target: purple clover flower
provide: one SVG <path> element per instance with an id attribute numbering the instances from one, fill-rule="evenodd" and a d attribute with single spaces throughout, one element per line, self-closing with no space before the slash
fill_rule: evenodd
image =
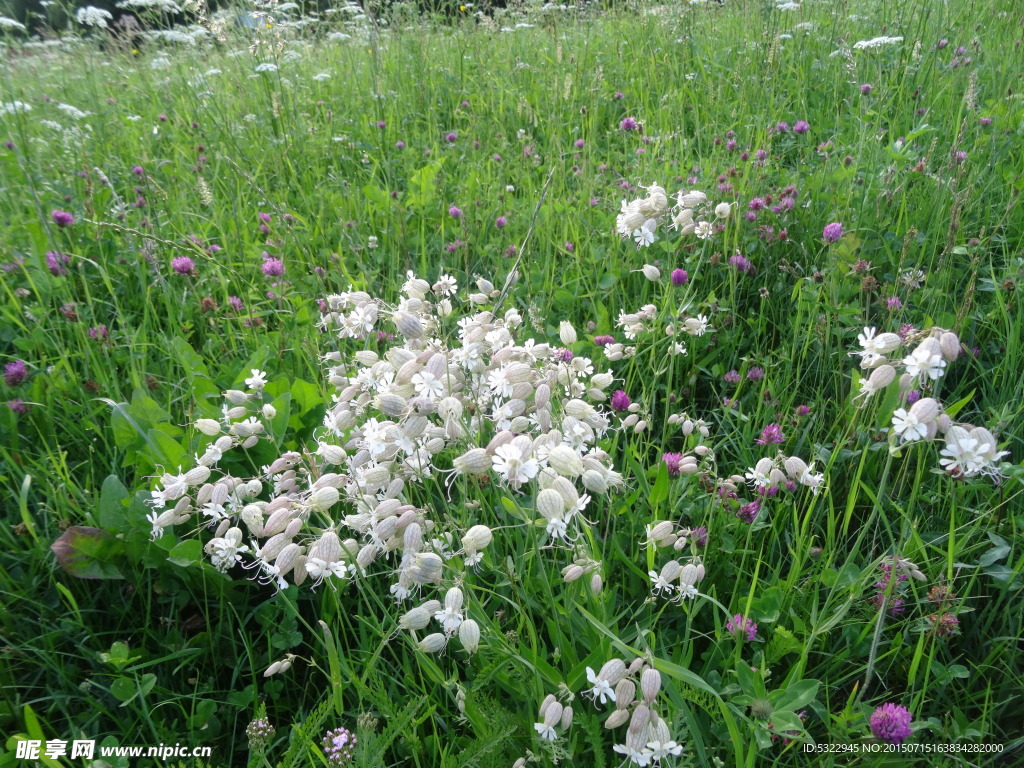
<path id="1" fill-rule="evenodd" d="M 21 415 L 27 413 L 28 405 L 20 398 L 15 398 L 7 402 L 7 406 L 15 413 Z"/>
<path id="2" fill-rule="evenodd" d="M 737 513 L 739 519 L 746 523 L 751 524 L 755 521 L 761 509 L 762 503 L 760 499 L 756 499 L 748 504 L 741 505 Z"/>
<path id="3" fill-rule="evenodd" d="M 55 209 L 51 213 L 53 220 L 58 227 L 66 227 L 74 224 L 74 217 L 70 213 L 60 210 Z"/>
<path id="4" fill-rule="evenodd" d="M 611 398 L 611 408 L 617 411 L 626 411 L 632 403 L 626 392 L 620 389 L 614 392 Z"/>
<path id="5" fill-rule="evenodd" d="M 833 222 L 824 227 L 822 236 L 825 243 L 831 244 L 836 242 L 843 236 L 844 232 L 842 224 L 839 222 Z"/>
<path id="6" fill-rule="evenodd" d="M 503 216 L 499 216 L 495 221 L 495 226 L 498 230 L 504 228 L 507 224 L 507 219 Z"/>
<path id="7" fill-rule="evenodd" d="M 887 703 L 876 708 L 870 717 L 870 726 L 872 734 L 879 740 L 891 744 L 899 744 L 906 740 L 912 733 L 911 725 L 912 716 L 908 709 L 900 705 Z"/>
<path id="8" fill-rule="evenodd" d="M 736 254 L 729 258 L 729 264 L 742 274 L 752 274 L 755 270 L 751 262 L 740 254 Z"/>
<path id="9" fill-rule="evenodd" d="M 187 256 L 180 256 L 173 259 L 171 263 L 171 266 L 174 272 L 181 275 L 194 275 L 196 272 L 195 264 L 191 258 Z"/>
<path id="10" fill-rule="evenodd" d="M 274 257 L 269 257 L 264 260 L 262 266 L 262 270 L 265 275 L 269 277 L 279 277 L 283 275 L 285 271 L 285 267 L 282 261 Z"/>
<path id="11" fill-rule="evenodd" d="M 726 626 L 728 632 L 748 642 L 754 641 L 758 629 L 756 623 L 741 614 L 737 614 L 727 621 Z"/>
<path id="12" fill-rule="evenodd" d="M 681 469 L 682 453 L 669 453 L 667 452 L 663 454 L 662 460 L 667 467 L 669 476 L 674 477 L 681 474 Z"/>
<path id="13" fill-rule="evenodd" d="M 784 442 L 785 438 L 780 424 L 772 423 L 764 427 L 759 437 L 754 442 L 759 445 L 765 445 L 780 444 Z"/>
<path id="14" fill-rule="evenodd" d="M 671 284 L 678 287 L 686 284 L 689 280 L 688 273 L 683 269 L 679 268 L 672 271 L 671 276 Z"/>
<path id="15" fill-rule="evenodd" d="M 60 276 L 66 274 L 67 270 L 65 265 L 69 263 L 70 259 L 67 255 L 57 251 L 48 251 L 45 255 L 48 270 L 55 276 Z"/>
<path id="16" fill-rule="evenodd" d="M 600 336 L 595 336 L 593 340 L 596 345 L 602 347 L 606 346 L 615 342 L 614 337 L 609 335 L 598 335 Z"/>
<path id="17" fill-rule="evenodd" d="M 636 120 L 633 116 L 628 116 L 620 122 L 620 128 L 624 131 L 629 132 L 637 130 L 638 125 Z"/>
<path id="18" fill-rule="evenodd" d="M 793 128 L 794 133 L 800 134 L 804 134 L 810 131 L 810 127 L 809 122 L 802 120 L 796 122 Z"/>
<path id="19" fill-rule="evenodd" d="M 462 210 L 456 206 L 452 204 L 448 212 L 451 217 L 457 220 L 461 218 L 463 214 Z"/>
<path id="20" fill-rule="evenodd" d="M 25 380 L 28 376 L 28 371 L 27 364 L 23 361 L 17 360 L 6 364 L 4 371 L 4 380 L 7 386 L 16 386 Z"/>
<path id="21" fill-rule="evenodd" d="M 725 374 L 722 379 L 727 383 L 734 384 L 740 382 L 740 376 L 737 370 L 733 369 Z"/>
<path id="22" fill-rule="evenodd" d="M 755 366 L 748 370 L 746 378 L 750 381 L 761 381 L 764 377 L 764 369 L 760 367 Z"/>
<path id="23" fill-rule="evenodd" d="M 458 136 L 456 132 L 449 132 L 445 137 L 446 142 L 453 143 L 457 140 Z"/>

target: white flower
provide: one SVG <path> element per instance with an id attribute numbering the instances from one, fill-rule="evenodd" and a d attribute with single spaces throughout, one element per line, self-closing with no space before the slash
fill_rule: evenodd
<path id="1" fill-rule="evenodd" d="M 679 588 L 679 596 L 681 600 L 690 599 L 695 599 L 699 594 L 699 592 L 695 586 L 691 584 L 682 584 Z"/>
<path id="2" fill-rule="evenodd" d="M 429 398 L 440 398 L 445 396 L 445 387 L 443 381 L 427 371 L 422 371 L 412 376 L 412 383 L 416 390 L 418 396 Z"/>
<path id="3" fill-rule="evenodd" d="M 266 62 L 256 65 L 255 72 L 260 73 L 265 73 L 274 72 L 278 71 L 278 66 L 270 62 Z"/>
<path id="4" fill-rule="evenodd" d="M 535 723 L 534 727 L 542 740 L 554 742 L 556 740 L 557 736 L 553 726 L 549 726 L 542 722 L 540 723 Z"/>
<path id="5" fill-rule="evenodd" d="M 698 238 L 706 240 L 711 238 L 713 234 L 713 227 L 709 222 L 701 221 L 695 225 L 694 233 Z"/>
<path id="6" fill-rule="evenodd" d="M 31 111 L 32 107 L 28 104 L 20 101 L 15 101 L 11 102 L 0 102 L 0 116 L 4 116 L 12 114 L 25 113 Z"/>
<path id="7" fill-rule="evenodd" d="M 106 29 L 108 27 L 107 20 L 112 21 L 113 17 L 111 13 L 106 10 L 92 6 L 86 6 L 78 9 L 76 16 L 78 23 L 84 26 L 92 26 Z"/>
<path id="8" fill-rule="evenodd" d="M 368 247 L 371 249 L 376 249 L 379 245 L 377 236 L 369 236 L 368 241 Z"/>
<path id="9" fill-rule="evenodd" d="M 660 575 L 657 571 L 651 570 L 648 575 L 652 583 L 652 592 L 657 595 L 664 593 L 673 593 L 676 589 L 675 585 L 671 583 Z"/>
<path id="10" fill-rule="evenodd" d="M 636 229 L 632 232 L 632 236 L 639 249 L 653 244 L 657 239 L 655 233 L 656 225 L 656 221 L 652 219 L 647 219 L 640 228 Z"/>
<path id="11" fill-rule="evenodd" d="M 900 407 L 893 414 L 893 428 L 896 434 L 901 436 L 903 442 L 910 442 L 926 438 L 927 433 L 927 424 L 920 421 L 917 416 Z"/>
<path id="12" fill-rule="evenodd" d="M 453 276 L 446 274 L 442 274 L 436 283 L 432 286 L 432 290 L 437 294 L 449 297 L 455 294 L 458 288 L 457 281 Z"/>
<path id="13" fill-rule="evenodd" d="M 865 353 L 876 353 L 874 338 L 878 329 L 872 327 L 866 327 L 858 336 L 858 341 Z"/>
<path id="14" fill-rule="evenodd" d="M 589 695 L 596 703 L 599 699 L 601 704 L 606 704 L 607 700 L 616 701 L 616 696 L 612 687 L 607 680 L 599 678 L 592 668 L 588 667 L 586 669 L 588 681 L 593 687 L 583 693 Z"/>
<path id="15" fill-rule="evenodd" d="M 17 31 L 25 31 L 26 27 L 21 23 L 8 17 L 0 16 L 0 29 L 11 29 Z"/>
<path id="16" fill-rule="evenodd" d="M 452 636 L 459 628 L 463 622 L 464 618 L 462 613 L 455 609 L 447 607 L 434 613 L 434 618 L 441 623 L 446 634 Z"/>
<path id="17" fill-rule="evenodd" d="M 933 353 L 922 346 L 914 350 L 911 355 L 903 359 L 903 363 L 906 367 L 907 373 L 914 377 L 923 375 L 934 381 L 942 377 L 946 363 L 941 354 Z"/>
<path id="18" fill-rule="evenodd" d="M 517 447 L 507 443 L 497 448 L 492 459 L 494 471 L 513 488 L 517 488 L 537 475 L 540 469 L 539 464 L 533 456 L 523 461 L 521 451 Z"/>
<path id="19" fill-rule="evenodd" d="M 245 380 L 245 384 L 251 389 L 256 390 L 262 390 L 266 383 L 266 373 L 257 369 L 251 369 L 251 376 Z"/>
<path id="20" fill-rule="evenodd" d="M 867 40 L 859 41 L 853 45 L 853 49 L 859 50 L 864 49 L 870 49 L 897 43 L 902 41 L 904 37 L 887 37 L 883 36 Z"/>
<path id="21" fill-rule="evenodd" d="M 613 746 L 613 750 L 626 756 L 634 764 L 638 766 L 646 766 L 650 765 L 652 755 L 649 751 L 645 750 L 640 751 L 629 745 L 619 745 L 617 744 Z"/>
<path id="22" fill-rule="evenodd" d="M 668 756 L 679 756 L 682 752 L 682 746 L 671 740 L 663 741 L 654 740 L 647 743 L 646 747 L 651 753 L 651 758 L 656 762 Z"/>

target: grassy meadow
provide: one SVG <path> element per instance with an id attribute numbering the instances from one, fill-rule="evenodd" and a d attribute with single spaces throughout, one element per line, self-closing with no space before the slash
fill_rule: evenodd
<path id="1" fill-rule="evenodd" d="M 161 4 L 136 4 L 154 31 L 115 34 L 102 15 L 65 13 L 34 38 L 0 17 L 0 593 L 0 766 L 28 765 L 18 741 L 95 740 L 94 758 L 39 754 L 42 766 L 587 766 L 1024 765 L 1024 384 L 1024 210 L 1024 15 L 1015 0 L 727 2 L 468 8 L 425 14 L 405 3 L 304 14 L 292 3 L 209 13 L 193 4 L 196 25 L 158 32 Z M 208 758 L 100 756 L 101 745 L 210 746 Z"/>

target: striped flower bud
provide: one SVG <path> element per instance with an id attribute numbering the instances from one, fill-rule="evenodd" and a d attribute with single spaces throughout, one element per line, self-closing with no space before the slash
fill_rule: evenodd
<path id="1" fill-rule="evenodd" d="M 628 708 L 635 698 L 636 686 L 634 682 L 628 678 L 624 678 L 615 686 L 615 699 L 616 707 L 623 710 Z"/>
<path id="2" fill-rule="evenodd" d="M 657 696 L 661 686 L 661 675 L 657 670 L 648 667 L 643 670 L 641 677 L 641 690 L 646 703 L 651 704 Z"/>
<path id="3" fill-rule="evenodd" d="M 655 282 L 659 280 L 661 276 L 661 271 L 656 267 L 646 263 L 641 270 L 645 278 L 650 281 Z"/>
<path id="4" fill-rule="evenodd" d="M 603 665 L 599 671 L 597 677 L 609 683 L 609 685 L 614 686 L 626 675 L 626 667 L 624 662 L 620 659 L 615 658 L 610 660 Z"/>
<path id="5" fill-rule="evenodd" d="M 407 401 L 403 398 L 396 394 L 388 393 L 384 393 L 377 396 L 375 404 L 377 409 L 386 415 L 398 418 L 404 416 L 409 408 Z"/>
<path id="6" fill-rule="evenodd" d="M 549 727 L 552 727 L 556 725 L 560 722 L 563 711 L 563 706 L 559 701 L 554 701 L 548 705 L 544 713 L 544 724 Z"/>
<path id="7" fill-rule="evenodd" d="M 902 345 L 903 341 L 898 334 L 886 332 L 878 335 L 873 338 L 874 350 L 880 354 L 885 355 L 896 350 Z"/>
<path id="8" fill-rule="evenodd" d="M 648 424 L 646 420 L 639 420 L 632 429 L 635 434 L 640 434 L 644 432 L 647 428 Z"/>
<path id="9" fill-rule="evenodd" d="M 630 715 L 629 711 L 625 709 L 615 709 L 609 716 L 604 723 L 604 727 L 609 730 L 617 728 L 623 724 L 629 719 Z"/>
<path id="10" fill-rule="evenodd" d="M 186 485 L 192 487 L 200 485 L 204 483 L 209 479 L 211 472 L 209 468 L 205 466 L 198 466 L 185 473 L 184 478 Z"/>
<path id="11" fill-rule="evenodd" d="M 919 422 L 924 423 L 935 421 L 939 414 L 939 403 L 933 398 L 923 398 L 915 402 L 911 407 L 909 412 L 918 419 Z"/>
<path id="12" fill-rule="evenodd" d="M 232 405 L 239 406 L 244 405 L 249 399 L 249 395 L 243 391 L 235 390 L 228 390 L 223 393 L 223 395 Z M 233 416 L 230 418 L 238 418 L 237 416 Z"/>
<path id="13" fill-rule="evenodd" d="M 564 516 L 565 508 L 565 503 L 561 494 L 553 488 L 548 488 L 540 491 L 537 496 L 535 504 L 537 511 L 547 520 L 559 519 Z"/>
<path id="14" fill-rule="evenodd" d="M 571 583 L 575 581 L 585 574 L 585 569 L 581 566 L 573 564 L 562 569 L 563 579 L 564 583 Z"/>
<path id="15" fill-rule="evenodd" d="M 647 726 L 650 720 L 650 710 L 646 705 L 642 704 L 634 709 L 627 732 L 633 735 L 638 735 L 642 733 Z"/>
<path id="16" fill-rule="evenodd" d="M 957 335 L 949 331 L 945 331 L 939 338 L 939 343 L 942 355 L 947 361 L 952 362 L 956 360 L 960 353 L 961 347 L 960 341 Z"/>
<path id="17" fill-rule="evenodd" d="M 279 574 L 282 576 L 286 575 L 295 565 L 299 556 L 302 552 L 302 548 L 299 544 L 293 543 L 289 543 L 278 555 L 274 563 L 279 570 Z"/>
<path id="18" fill-rule="evenodd" d="M 558 701 L 553 694 L 549 694 L 543 699 L 539 709 L 539 717 L 543 719 L 549 707 Z"/>
<path id="19" fill-rule="evenodd" d="M 798 481 L 808 469 L 808 465 L 799 457 L 793 456 L 784 460 L 784 466 L 786 471 L 791 478 Z"/>
<path id="20" fill-rule="evenodd" d="M 401 335 L 408 339 L 416 339 L 421 338 L 424 334 L 423 326 L 420 320 L 416 316 L 404 311 L 398 311 L 393 314 L 392 319 L 397 329 Z"/>
<path id="21" fill-rule="evenodd" d="M 465 619 L 459 627 L 459 638 L 463 647 L 468 653 L 472 654 L 476 652 L 479 646 L 480 638 L 480 629 L 478 623 L 472 619 Z"/>
<path id="22" fill-rule="evenodd" d="M 562 344 L 566 346 L 570 346 L 576 343 L 577 339 L 577 334 L 571 323 L 567 321 L 561 321 L 559 328 L 559 337 Z"/>
<path id="23" fill-rule="evenodd" d="M 421 606 L 412 609 L 404 614 L 399 620 L 399 627 L 404 630 L 421 630 L 428 626 L 434 614 Z"/>
<path id="24" fill-rule="evenodd" d="M 337 561 L 341 555 L 341 543 L 337 534 L 332 530 L 326 530 L 321 536 L 311 547 L 307 555 L 310 559 L 317 558 L 327 563 L 332 563 Z"/>
<path id="25" fill-rule="evenodd" d="M 603 587 L 603 580 L 601 574 L 595 572 L 591 577 L 589 586 L 592 593 L 596 595 L 600 593 Z"/>
<path id="26" fill-rule="evenodd" d="M 599 471 L 593 470 L 587 470 L 583 473 L 582 480 L 583 486 L 588 490 L 595 493 L 603 494 L 607 492 L 608 486 L 604 476 Z"/>
<path id="27" fill-rule="evenodd" d="M 679 572 L 679 580 L 681 585 L 688 586 L 695 585 L 699 580 L 699 571 L 695 565 L 689 563 L 682 566 Z"/>
<path id="28" fill-rule="evenodd" d="M 583 465 L 581 460 L 575 451 L 571 448 L 565 445 L 558 445 L 550 450 L 548 457 L 549 466 L 555 470 L 558 474 L 568 477 L 576 477 L 583 473 Z"/>
<path id="29" fill-rule="evenodd" d="M 491 529 L 484 525 L 477 525 L 470 528 L 462 538 L 462 545 L 465 550 L 469 552 L 476 552 L 485 548 L 491 543 L 493 536 Z"/>
<path id="30" fill-rule="evenodd" d="M 674 531 L 674 524 L 670 521 L 659 521 L 649 528 L 648 537 L 649 541 L 661 546 L 666 538 Z"/>
<path id="31" fill-rule="evenodd" d="M 221 424 L 216 420 L 203 418 L 197 420 L 195 423 L 196 428 L 205 435 L 210 436 L 218 435 L 221 431 Z"/>
<path id="32" fill-rule="evenodd" d="M 569 728 L 573 721 L 573 711 L 572 707 L 567 705 L 563 709 L 560 721 L 561 728 L 564 730 Z"/>
<path id="33" fill-rule="evenodd" d="M 318 489 L 309 497 L 309 504 L 318 510 L 325 511 L 337 504 L 340 498 L 339 492 L 335 487 L 327 486 Z"/>
<path id="34" fill-rule="evenodd" d="M 417 645 L 421 652 L 432 654 L 443 651 L 447 643 L 446 635 L 442 633 L 432 633 L 423 638 Z"/>

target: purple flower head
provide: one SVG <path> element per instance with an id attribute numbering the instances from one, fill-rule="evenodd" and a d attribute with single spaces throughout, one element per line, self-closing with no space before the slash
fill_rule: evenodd
<path id="1" fill-rule="evenodd" d="M 322 741 L 324 753 L 327 758 L 329 768 L 340 768 L 351 763 L 354 755 L 354 749 L 357 743 L 357 738 L 353 733 L 342 727 L 326 733 Z"/>
<path id="2" fill-rule="evenodd" d="M 906 392 L 905 397 L 905 401 L 907 405 L 911 405 L 921 399 L 921 394 L 920 390 L 915 389 L 911 389 Z"/>
<path id="3" fill-rule="evenodd" d="M 52 216 L 53 220 L 58 227 L 66 227 L 72 225 L 74 222 L 74 218 L 71 213 L 56 209 L 52 211 Z"/>
<path id="4" fill-rule="evenodd" d="M 800 418 L 809 414 L 811 410 L 809 406 L 801 404 L 795 408 L 795 415 Z"/>
<path id="5" fill-rule="evenodd" d="M 730 139 L 726 145 L 727 150 L 732 151 L 736 149 L 738 145 L 736 139 Z"/>
<path id="6" fill-rule="evenodd" d="M 572 351 L 566 348 L 558 349 L 553 352 L 553 356 L 557 361 L 565 363 L 570 363 L 574 357 Z"/>
<path id="7" fill-rule="evenodd" d="M 108 330 L 106 325 L 98 325 L 100 326 L 91 327 L 88 331 L 89 337 L 100 342 L 108 339 Z"/>
<path id="8" fill-rule="evenodd" d="M 801 121 L 797 121 L 793 127 L 793 131 L 798 134 L 804 134 L 810 131 L 810 126 L 808 122 L 803 120 L 799 120 Z"/>
<path id="9" fill-rule="evenodd" d="M 766 201 L 760 197 L 754 197 L 748 204 L 748 209 L 751 211 L 756 211 L 764 209 L 766 205 Z"/>
<path id="10" fill-rule="evenodd" d="M 746 376 L 749 381 L 761 381 L 764 377 L 764 372 L 763 368 L 755 366 L 749 369 Z"/>
<path id="11" fill-rule="evenodd" d="M 728 632 L 736 636 L 740 639 L 745 639 L 748 643 L 755 639 L 757 631 L 757 625 L 751 620 L 741 614 L 737 614 L 727 621 L 726 627 Z"/>
<path id="12" fill-rule="evenodd" d="M 378 129 L 382 129 L 386 128 L 386 124 L 387 125 L 385 121 L 381 120 L 376 123 L 376 125 Z"/>
<path id="13" fill-rule="evenodd" d="M 20 398 L 15 398 L 7 402 L 7 406 L 15 413 L 21 415 L 27 413 L 28 407 L 26 403 Z"/>
<path id="14" fill-rule="evenodd" d="M 954 151 L 952 154 L 953 161 L 958 164 L 966 161 L 967 157 L 967 153 L 963 151 Z"/>
<path id="15" fill-rule="evenodd" d="M 948 39 L 944 38 L 938 42 L 937 47 L 940 50 L 945 48 L 948 44 Z"/>
<path id="16" fill-rule="evenodd" d="M 748 504 L 741 505 L 737 513 L 738 518 L 744 522 L 750 524 L 755 521 L 761 509 L 762 503 L 760 499 L 756 499 Z"/>
<path id="17" fill-rule="evenodd" d="M 955 54 L 959 56 L 959 55 L 963 55 L 966 51 L 967 50 L 965 46 L 958 46 L 955 51 Z"/>
<path id="18" fill-rule="evenodd" d="M 451 217 L 455 219 L 460 219 L 463 214 L 462 210 L 457 207 L 453 205 L 450 208 L 448 212 Z"/>
<path id="19" fill-rule="evenodd" d="M 404 149 L 406 145 L 404 141 L 398 140 L 400 141 L 396 141 L 395 146 L 398 149 Z"/>
<path id="20" fill-rule="evenodd" d="M 613 96 L 614 101 L 615 100 L 620 100 L 624 99 L 624 94 L 620 91 L 616 91 Z"/>
<path id="21" fill-rule="evenodd" d="M 906 740 L 912 733 L 911 725 L 912 719 L 911 713 L 905 707 L 890 703 L 886 703 L 875 709 L 870 718 L 870 726 L 872 734 L 879 740 L 891 744 L 899 744 Z"/>
<path id="22" fill-rule="evenodd" d="M 629 115 L 620 122 L 620 128 L 624 131 L 630 132 L 637 130 L 637 122 L 635 118 Z"/>
<path id="23" fill-rule="evenodd" d="M 581 138 L 577 139 L 574 143 L 575 148 L 580 149 L 584 148 L 585 144 L 585 140 Z"/>
<path id="24" fill-rule="evenodd" d="M 175 273 L 183 275 L 194 275 L 196 271 L 195 264 L 191 258 L 187 256 L 180 256 L 173 259 L 170 265 Z"/>
<path id="25" fill-rule="evenodd" d="M 55 251 L 49 251 L 45 254 L 48 270 L 55 276 L 65 275 L 67 271 L 65 265 L 70 262 L 70 258 L 65 254 Z"/>
<path id="26" fill-rule="evenodd" d="M 611 399 L 611 408 L 617 411 L 626 411 L 632 403 L 626 392 L 620 389 L 615 391 Z"/>
<path id="27" fill-rule="evenodd" d="M 445 136 L 445 140 L 449 143 L 453 143 L 457 140 L 458 136 L 456 132 L 450 132 Z"/>
<path id="28" fill-rule="evenodd" d="M 495 222 L 495 227 L 499 229 L 504 228 L 507 224 L 507 219 L 503 216 L 499 216 Z"/>
<path id="29" fill-rule="evenodd" d="M 4 142 L 4 144 L 5 148 L 9 150 L 13 150 L 15 145 L 12 141 L 8 140 Z"/>
<path id="30" fill-rule="evenodd" d="M 725 374 L 722 379 L 727 383 L 734 384 L 740 382 L 740 376 L 737 370 L 733 369 Z"/>
<path id="31" fill-rule="evenodd" d="M 834 222 L 825 226 L 822 234 L 824 242 L 829 244 L 837 242 L 842 237 L 844 233 L 842 224 L 839 222 Z"/>
<path id="32" fill-rule="evenodd" d="M 671 453 L 665 452 L 662 457 L 663 461 L 667 467 L 669 476 L 674 477 L 681 474 L 681 469 L 682 453 Z"/>
<path id="33" fill-rule="evenodd" d="M 780 121 L 774 128 L 775 132 L 782 133 L 788 132 L 791 129 L 788 123 L 784 121 Z"/>
<path id="34" fill-rule="evenodd" d="M 279 277 L 283 275 L 285 271 L 285 267 L 282 261 L 274 257 L 264 258 L 262 266 L 262 270 L 265 275 L 269 277 Z"/>
<path id="35" fill-rule="evenodd" d="M 574 252 L 575 246 L 572 241 L 566 241 L 564 245 L 566 251 L 570 253 Z"/>
<path id="36" fill-rule="evenodd" d="M 25 380 L 28 376 L 28 369 L 26 363 L 20 360 L 16 360 L 5 365 L 4 376 L 5 383 L 9 386 L 16 386 Z"/>
<path id="37" fill-rule="evenodd" d="M 614 337 L 609 335 L 603 335 L 599 336 L 595 336 L 593 340 L 596 345 L 602 347 L 615 342 Z"/>
<path id="38" fill-rule="evenodd" d="M 781 426 L 776 423 L 771 423 L 764 427 L 760 436 L 755 441 L 756 444 L 761 445 L 782 444 L 785 439 Z"/>
<path id="39" fill-rule="evenodd" d="M 142 177 L 145 172 L 142 166 L 138 165 L 132 168 L 132 173 L 138 177 Z"/>
<path id="40" fill-rule="evenodd" d="M 756 160 L 764 161 L 767 157 L 767 151 L 763 149 L 758 149 L 755 153 Z"/>
<path id="41" fill-rule="evenodd" d="M 758 217 L 757 213 L 753 211 L 748 211 L 744 213 L 744 219 L 749 222 L 753 222 L 757 221 Z"/>
<path id="42" fill-rule="evenodd" d="M 671 282 L 673 286 L 681 286 L 686 284 L 689 280 L 688 274 L 684 269 L 678 268 L 671 272 Z"/>
<path id="43" fill-rule="evenodd" d="M 235 296 L 230 296 L 228 299 L 228 303 L 235 312 L 242 312 L 244 308 L 243 301 L 239 297 Z"/>
<path id="44" fill-rule="evenodd" d="M 688 537 L 692 543 L 699 547 L 706 547 L 708 543 L 708 531 L 707 527 L 702 525 L 691 530 Z"/>
<path id="45" fill-rule="evenodd" d="M 259 212 L 258 217 L 261 222 L 268 225 L 271 221 L 271 215 L 266 212 Z"/>
<path id="46" fill-rule="evenodd" d="M 751 262 L 741 255 L 737 254 L 730 257 L 729 262 L 736 270 L 742 274 L 752 274 L 755 270 Z"/>
<path id="47" fill-rule="evenodd" d="M 980 126 L 985 127 L 990 126 L 994 119 L 987 117 L 985 118 L 980 118 L 978 122 Z"/>
<path id="48" fill-rule="evenodd" d="M 887 298 L 887 308 L 892 311 L 896 311 L 901 309 L 903 305 L 901 299 L 895 296 Z"/>
<path id="49" fill-rule="evenodd" d="M 159 114 L 158 118 L 160 122 L 166 122 L 168 121 L 168 117 L 164 114 Z"/>

